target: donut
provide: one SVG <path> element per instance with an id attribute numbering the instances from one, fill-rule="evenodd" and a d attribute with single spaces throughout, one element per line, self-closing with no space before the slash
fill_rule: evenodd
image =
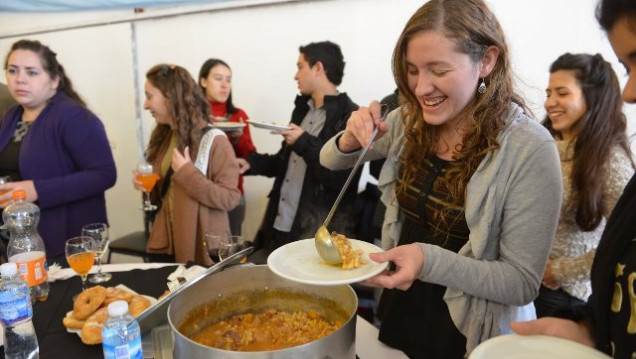
<path id="1" fill-rule="evenodd" d="M 70 315 L 63 318 L 63 324 L 66 328 L 71 329 L 82 329 L 85 323 L 85 321 L 76 319 Z"/>
<path id="2" fill-rule="evenodd" d="M 101 305 L 101 307 L 107 307 L 111 303 L 118 300 L 122 300 L 127 302 L 131 300 L 134 294 L 116 287 L 107 287 L 106 290 L 106 297 L 104 301 Z"/>
<path id="3" fill-rule="evenodd" d="M 144 310 L 151 306 L 151 302 L 145 297 L 141 295 L 134 295 L 130 301 L 129 302 L 129 312 L 132 316 L 136 317 L 141 314 Z"/>
<path id="4" fill-rule="evenodd" d="M 104 301 L 106 297 L 106 289 L 101 286 L 96 286 L 85 290 L 78 295 L 73 305 L 73 317 L 79 320 L 83 320 L 87 318 L 99 308 Z"/>
<path id="5" fill-rule="evenodd" d="M 87 319 L 82 328 L 80 335 L 83 343 L 89 345 L 94 345 L 102 343 L 102 338 L 101 331 L 102 333 L 103 324 L 108 318 L 108 313 L 107 308 L 100 308 Z"/>

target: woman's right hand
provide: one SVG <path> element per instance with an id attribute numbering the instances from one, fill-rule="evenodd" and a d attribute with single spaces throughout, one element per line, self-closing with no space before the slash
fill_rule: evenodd
<path id="1" fill-rule="evenodd" d="M 381 106 L 377 101 L 373 101 L 368 107 L 361 107 L 352 113 L 347 123 L 345 131 L 338 141 L 338 148 L 343 152 L 352 152 L 366 145 L 369 141 L 373 133 L 376 126 L 380 129 L 379 130 L 376 140 L 382 137 L 388 130 L 389 124 L 382 122 L 381 110 Z"/>

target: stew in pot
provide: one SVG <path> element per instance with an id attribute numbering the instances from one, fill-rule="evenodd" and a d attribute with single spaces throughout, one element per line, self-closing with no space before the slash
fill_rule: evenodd
<path id="1" fill-rule="evenodd" d="M 274 309 L 268 309 L 259 313 L 249 312 L 237 315 L 209 326 L 203 329 L 191 339 L 201 344 L 226 350 L 239 351 L 264 351 L 277 350 L 304 344 L 321 338 L 332 333 L 343 325 L 339 322 L 332 324 L 313 311 L 306 312 L 302 311 L 292 312 L 281 311 Z"/>

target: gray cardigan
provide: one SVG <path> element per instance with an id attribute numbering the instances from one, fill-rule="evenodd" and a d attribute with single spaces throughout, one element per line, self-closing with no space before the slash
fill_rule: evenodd
<path id="1" fill-rule="evenodd" d="M 465 216 L 470 232 L 468 243 L 457 254 L 431 244 L 420 244 L 425 256 L 424 267 L 419 276 L 420 280 L 446 286 L 445 300 L 454 323 L 467 339 L 467 355 L 481 342 L 491 337 L 510 332 L 509 322 L 535 319 L 535 311 L 532 302 L 537 296 L 559 216 L 562 194 L 562 185 L 558 154 L 555 142 L 545 128 L 524 114 L 519 106 L 511 104 L 507 125 L 498 138 L 500 148 L 485 157 L 467 184 L 465 203 Z M 386 117 L 391 129 L 376 142 L 366 156 L 368 160 L 387 158 L 377 183 L 382 193 L 381 201 L 387 206 L 382 232 L 382 245 L 385 250 L 397 245 L 401 230 L 402 222 L 395 192 L 399 165 L 397 161 L 404 144 L 403 127 L 399 108 Z M 352 167 L 360 151 L 346 154 L 337 149 L 336 136 L 326 143 L 321 152 L 320 159 L 322 165 L 333 170 Z"/>

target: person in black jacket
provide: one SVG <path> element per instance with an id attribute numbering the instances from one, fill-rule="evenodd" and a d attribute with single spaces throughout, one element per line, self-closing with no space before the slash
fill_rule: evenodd
<path id="1" fill-rule="evenodd" d="M 539 334 L 555 336 L 575 341 L 598 349 L 616 358 L 636 358 L 636 188 L 636 174 L 629 182 L 609 218 L 598 246 L 591 271 L 592 294 L 585 306 L 554 313 L 560 318 L 546 317 L 535 321 L 515 323 L 511 324 L 512 329 L 517 333 L 526 335 Z M 636 2 L 632 0 L 601 0 L 597 9 L 597 19 L 607 34 L 613 49 L 629 76 L 622 94 L 623 101 L 636 105 Z"/>
<path id="2" fill-rule="evenodd" d="M 345 129 L 347 119 L 358 106 L 344 93 L 339 92 L 337 86 L 341 85 L 345 63 L 339 45 L 327 41 L 300 46 L 295 79 L 301 94 L 296 98 L 288 130 L 272 131 L 282 135 L 284 140 L 278 153 L 272 155 L 253 152 L 244 159 L 238 159 L 241 170 L 245 175 L 260 175 L 276 178 L 269 196 L 269 201 L 263 221 L 254 241 L 256 251 L 249 260 L 256 263 L 264 263 L 267 256 L 276 248 L 299 239 L 312 238 L 322 224 L 345 182 L 351 170 L 331 171 L 319 164 L 319 153 L 324 143 L 339 132 Z M 352 235 L 355 222 L 352 216 L 357 185 L 351 185 L 348 189 L 329 226 L 329 230 L 348 235 Z M 359 171 L 351 183 L 357 183 L 360 175 Z"/>

